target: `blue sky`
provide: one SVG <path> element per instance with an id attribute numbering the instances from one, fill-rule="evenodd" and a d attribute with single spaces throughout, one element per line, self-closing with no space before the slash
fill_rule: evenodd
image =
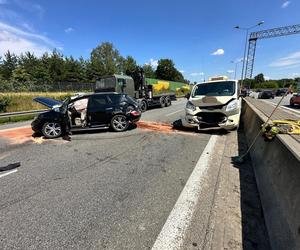
<path id="1" fill-rule="evenodd" d="M 171 58 L 187 79 L 194 81 L 198 81 L 213 75 L 228 75 L 233 77 L 234 64 L 229 61 L 238 61 L 243 55 L 245 31 L 233 29 L 237 25 L 248 27 L 264 19 L 264 25 L 257 28 L 257 30 L 296 24 L 300 24 L 300 0 L 212 0 L 208 1 L 196 0 L 154 0 L 150 1 L 132 0 L 112 0 L 108 1 L 84 0 L 69 1 L 65 0 L 38 1 L 30 0 L 0 0 L 0 56 L 9 49 L 17 54 L 29 50 L 40 56 L 45 51 L 51 51 L 54 47 L 59 49 L 64 55 L 82 56 L 88 59 L 91 49 L 104 41 L 111 41 L 123 56 L 132 55 L 139 64 L 150 63 L 155 67 L 158 58 Z M 268 77 L 275 78 L 300 76 L 300 35 L 258 41 L 257 58 L 255 65 L 254 74 L 262 72 Z M 237 75 L 240 76 L 241 62 L 238 66 Z"/>

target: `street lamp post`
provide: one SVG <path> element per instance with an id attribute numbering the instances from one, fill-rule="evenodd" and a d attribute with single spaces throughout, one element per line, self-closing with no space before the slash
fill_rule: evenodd
<path id="1" fill-rule="evenodd" d="M 243 61 L 242 71 L 241 80 L 241 85 L 243 84 L 244 76 L 245 65 L 246 57 L 247 46 L 249 30 L 253 29 L 254 28 L 263 24 L 264 24 L 264 21 L 262 21 L 253 26 L 245 28 L 244 27 L 236 26 L 235 28 L 237 29 L 246 30 L 246 36 L 244 52 Z"/>
<path id="2" fill-rule="evenodd" d="M 235 81 L 236 79 L 237 69 L 237 65 L 244 60 L 241 59 L 239 60 L 233 61 L 232 59 L 231 63 L 235 64 L 234 77 Z"/>

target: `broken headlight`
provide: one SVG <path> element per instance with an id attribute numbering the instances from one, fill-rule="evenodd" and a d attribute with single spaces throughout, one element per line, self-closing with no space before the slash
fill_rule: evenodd
<path id="1" fill-rule="evenodd" d="M 234 100 L 230 102 L 226 107 L 226 111 L 228 112 L 233 111 L 237 109 L 238 109 L 239 105 L 239 104 L 238 100 Z"/>
<path id="2" fill-rule="evenodd" d="M 194 111 L 196 110 L 196 107 L 192 102 L 188 101 L 186 105 L 186 108 L 191 110 Z"/>

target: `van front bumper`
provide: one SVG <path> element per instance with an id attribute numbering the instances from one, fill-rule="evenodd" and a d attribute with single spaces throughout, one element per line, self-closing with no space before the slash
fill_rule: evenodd
<path id="1" fill-rule="evenodd" d="M 228 117 L 226 114 L 219 112 L 209 112 L 211 113 L 203 112 L 204 113 L 199 112 L 196 114 L 192 114 L 189 112 L 187 112 L 185 117 L 182 121 L 182 126 L 192 128 L 196 128 L 200 129 L 202 125 L 214 127 L 220 127 L 224 129 L 229 130 L 237 128 L 239 125 L 240 117 L 240 113 L 228 115 Z M 203 117 L 201 116 L 203 113 Z M 206 115 L 209 114 L 209 116 Z M 206 118 L 209 117 L 209 119 Z"/>

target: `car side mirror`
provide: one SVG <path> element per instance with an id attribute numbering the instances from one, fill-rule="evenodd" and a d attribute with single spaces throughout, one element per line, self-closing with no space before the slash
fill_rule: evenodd
<path id="1" fill-rule="evenodd" d="M 186 99 L 189 99 L 191 95 L 190 93 L 187 93 L 185 96 Z"/>

